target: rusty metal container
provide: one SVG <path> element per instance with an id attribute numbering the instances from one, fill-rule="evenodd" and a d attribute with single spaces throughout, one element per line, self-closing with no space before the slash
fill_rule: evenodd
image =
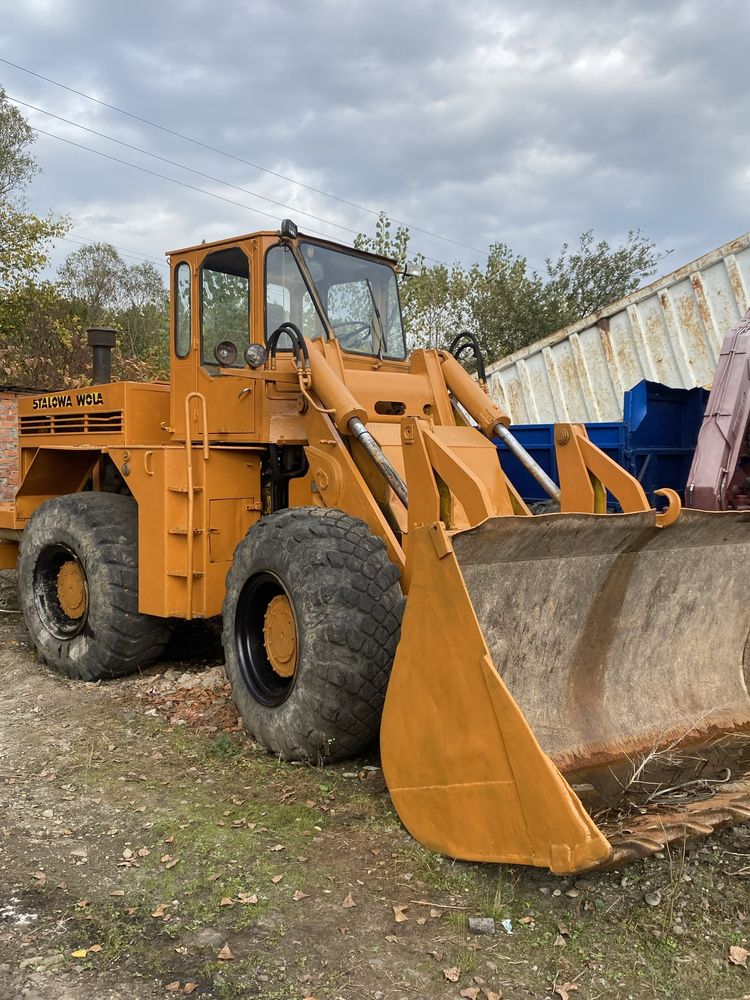
<path id="1" fill-rule="evenodd" d="M 493 364 L 487 370 L 490 392 L 495 402 L 517 423 L 618 421 L 623 419 L 623 394 L 644 379 L 676 388 L 690 389 L 712 384 L 722 342 L 750 306 L 750 231 L 601 310 Z"/>

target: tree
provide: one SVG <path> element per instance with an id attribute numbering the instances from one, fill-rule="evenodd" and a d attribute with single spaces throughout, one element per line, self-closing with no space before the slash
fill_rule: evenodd
<path id="1" fill-rule="evenodd" d="M 403 270 L 407 262 L 407 254 L 410 235 L 408 228 L 399 224 L 394 234 L 391 232 L 392 222 L 384 211 L 380 211 L 376 220 L 374 237 L 360 232 L 354 239 L 355 248 L 394 259 L 398 262 L 399 268 Z"/>
<path id="2" fill-rule="evenodd" d="M 21 210 L 8 201 L 0 200 L 0 290 L 15 288 L 35 279 L 48 262 L 52 241 L 64 234 L 67 229 L 67 220 L 55 220 L 51 215 L 43 218 Z"/>
<path id="3" fill-rule="evenodd" d="M 96 242 L 84 246 L 68 255 L 58 271 L 58 283 L 63 294 L 76 304 L 85 322 L 90 325 L 100 324 L 120 307 L 124 272 L 127 266 L 113 245 L 102 242 Z"/>
<path id="4" fill-rule="evenodd" d="M 48 262 L 51 241 L 65 233 L 69 225 L 67 219 L 56 219 L 51 215 L 41 218 L 25 210 L 24 193 L 29 182 L 40 169 L 29 149 L 34 139 L 33 131 L 21 114 L 8 100 L 4 91 L 0 87 L 0 290 L 17 288 L 25 282 L 35 279 Z"/>
<path id="5" fill-rule="evenodd" d="M 34 132 L 19 110 L 7 99 L 4 89 L 0 88 L 0 200 L 9 200 L 17 198 L 26 187 L 35 174 L 39 172 L 39 167 L 29 150 L 34 140 Z"/>
<path id="6" fill-rule="evenodd" d="M 575 322 L 636 290 L 644 279 L 655 274 L 658 257 L 654 242 L 647 238 L 638 230 L 629 231 L 625 242 L 616 248 L 611 247 L 604 239 L 595 244 L 593 230 L 589 230 L 580 235 L 577 248 L 571 251 L 569 244 L 564 244 L 556 261 L 546 260 L 546 267 L 551 296 L 561 302 L 567 323 Z"/>
<path id="7" fill-rule="evenodd" d="M 61 292 L 73 305 L 84 325 L 112 325 L 120 331 L 117 350 L 123 358 L 133 358 L 155 367 L 155 373 L 165 373 L 168 363 L 168 295 L 160 271 L 149 261 L 128 266 L 113 245 L 105 242 L 98 242 L 84 246 L 68 255 L 58 271 L 58 285 Z"/>

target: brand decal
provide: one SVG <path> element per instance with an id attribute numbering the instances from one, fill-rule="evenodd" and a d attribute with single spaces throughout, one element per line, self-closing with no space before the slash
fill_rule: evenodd
<path id="1" fill-rule="evenodd" d="M 33 410 L 72 408 L 75 400 L 75 406 L 91 406 L 104 405 L 102 391 L 87 392 L 65 393 L 49 396 L 34 398 L 32 404 Z"/>

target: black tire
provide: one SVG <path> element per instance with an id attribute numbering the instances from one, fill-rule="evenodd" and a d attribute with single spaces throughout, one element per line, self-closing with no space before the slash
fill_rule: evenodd
<path id="1" fill-rule="evenodd" d="M 30 636 L 40 660 L 52 669 L 69 678 L 89 681 L 126 675 L 158 659 L 171 635 L 171 621 L 138 613 L 138 580 L 137 505 L 131 497 L 104 493 L 86 492 L 56 498 L 43 503 L 33 514 L 23 532 L 18 568 L 20 602 Z M 85 610 L 77 617 L 70 617 L 62 607 L 59 588 L 60 570 L 64 563 L 75 563 L 85 582 Z"/>
<path id="2" fill-rule="evenodd" d="M 338 510 L 310 507 L 281 510 L 260 520 L 237 547 L 228 577 L 223 611 L 226 669 L 236 704 L 248 732 L 272 752 L 288 760 L 338 760 L 360 753 L 376 738 L 392 662 L 399 639 L 404 600 L 398 570 L 389 559 L 384 545 L 362 522 Z M 279 677 L 268 660 L 263 631 L 265 616 L 270 601 L 277 595 L 286 595 L 293 613 L 297 642 L 296 669 L 292 677 Z"/>

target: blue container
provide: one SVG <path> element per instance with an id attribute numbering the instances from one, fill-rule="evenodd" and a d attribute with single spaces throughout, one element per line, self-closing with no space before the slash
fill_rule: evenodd
<path id="1" fill-rule="evenodd" d="M 683 497 L 708 394 L 704 389 L 676 389 L 644 380 L 624 394 L 624 417 L 622 422 L 587 423 L 585 427 L 592 442 L 640 481 L 652 505 L 660 508 L 665 503 L 653 494 L 656 489 L 666 487 L 674 489 Z M 554 443 L 554 425 L 548 424 L 511 425 L 510 430 L 553 480 L 558 481 Z M 529 505 L 550 499 L 537 482 L 509 452 L 504 444 L 496 441 L 502 465 L 514 486 Z M 619 509 L 613 500 L 613 509 Z"/>

